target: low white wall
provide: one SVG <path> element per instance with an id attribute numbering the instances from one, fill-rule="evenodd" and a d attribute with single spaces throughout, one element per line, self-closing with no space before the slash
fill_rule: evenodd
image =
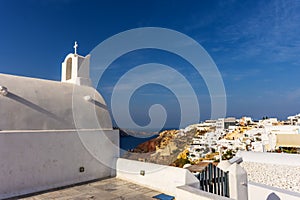
<path id="1" fill-rule="evenodd" d="M 236 156 L 238 157 L 242 157 L 244 162 L 255 162 L 259 163 L 276 164 L 285 165 L 296 166 L 300 166 L 300 156 L 299 154 L 295 154 L 277 153 L 271 153 L 257 152 L 239 151 Z"/>
<path id="2" fill-rule="evenodd" d="M 117 160 L 117 178 L 127 180 L 164 193 L 171 195 L 176 196 L 176 187 L 186 185 L 191 185 L 194 187 L 198 188 L 200 187 L 198 179 L 191 173 L 186 169 L 178 168 L 176 167 L 166 166 L 150 163 L 136 161 L 119 158 Z M 145 170 L 145 176 L 139 174 L 141 170 Z"/>
<path id="3" fill-rule="evenodd" d="M 81 131 L 79 135 L 74 129 L 69 131 L 0 131 L 0 199 L 54 188 L 95 179 L 107 177 L 111 176 L 115 172 L 110 168 L 114 168 L 116 159 L 119 154 L 119 148 L 114 148 L 119 146 L 119 136 L 118 131 L 108 130 L 101 132 L 98 130 L 89 130 Z M 84 167 L 84 172 L 79 172 L 79 167 Z M 88 144 L 85 144 L 89 141 L 93 141 Z"/>
<path id="4" fill-rule="evenodd" d="M 300 198 L 300 194 L 298 193 L 285 190 L 262 184 L 251 182 L 249 182 L 248 185 L 248 190 L 249 200 L 293 200 L 299 200 Z"/>
<path id="5" fill-rule="evenodd" d="M 209 200 L 233 200 L 233 199 L 221 196 L 206 192 L 190 186 L 179 186 L 181 187 L 177 187 L 177 192 L 176 190 L 177 195 L 176 196 L 176 200 L 190 200 L 194 199 Z"/>
<path id="6" fill-rule="evenodd" d="M 229 174 L 229 189 L 230 197 L 237 200 L 248 200 L 248 191 L 247 184 L 248 180 L 247 179 L 247 172 L 240 166 L 238 164 L 234 163 L 228 168 Z"/>
<path id="7" fill-rule="evenodd" d="M 247 184 L 248 180 L 247 177 L 247 173 L 240 165 L 236 163 L 230 164 L 231 163 L 227 160 L 223 160 L 225 161 L 221 161 L 218 165 L 218 167 L 224 171 L 229 172 L 229 189 L 230 197 L 237 200 L 247 200 L 248 198 L 248 191 Z"/>

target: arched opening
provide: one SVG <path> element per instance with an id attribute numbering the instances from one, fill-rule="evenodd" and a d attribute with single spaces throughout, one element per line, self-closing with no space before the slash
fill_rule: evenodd
<path id="1" fill-rule="evenodd" d="M 68 58 L 66 68 L 66 80 L 67 80 L 71 79 L 72 73 L 72 58 Z"/>

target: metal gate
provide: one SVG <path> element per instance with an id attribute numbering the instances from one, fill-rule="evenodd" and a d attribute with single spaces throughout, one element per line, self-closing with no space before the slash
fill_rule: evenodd
<path id="1" fill-rule="evenodd" d="M 228 172 L 225 172 L 211 163 L 209 165 L 205 167 L 205 169 L 196 177 L 199 179 L 200 183 L 200 189 L 208 192 L 227 197 L 229 197 L 229 191 L 228 176 Z"/>

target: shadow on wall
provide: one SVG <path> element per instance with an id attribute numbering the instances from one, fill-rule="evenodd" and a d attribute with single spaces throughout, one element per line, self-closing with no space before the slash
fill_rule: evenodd
<path id="1" fill-rule="evenodd" d="M 273 192 L 270 194 L 269 194 L 266 200 L 281 200 L 280 197 Z"/>
<path id="2" fill-rule="evenodd" d="M 107 106 L 103 104 L 98 101 L 94 100 L 92 100 L 92 104 L 93 103 L 97 106 L 106 110 L 107 110 Z"/>
<path id="3" fill-rule="evenodd" d="M 66 120 L 61 118 L 45 109 L 25 99 L 17 95 L 10 92 L 7 95 L 7 97 L 11 99 L 27 106 L 35 110 L 48 116 L 49 117 L 50 117 L 58 121 L 62 121 L 66 123 Z"/>

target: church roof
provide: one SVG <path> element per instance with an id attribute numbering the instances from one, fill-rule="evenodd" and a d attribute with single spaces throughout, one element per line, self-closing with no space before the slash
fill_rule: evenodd
<path id="1" fill-rule="evenodd" d="M 80 129 L 112 129 L 111 119 L 103 98 L 94 88 L 86 86 L 82 86 L 74 84 L 40 79 L 16 76 L 4 74 L 0 74 L 0 86 L 7 88 L 8 94 L 4 95 L 0 95 L 0 113 L 1 117 L 0 124 L 0 130 L 62 130 L 79 128 Z"/>

